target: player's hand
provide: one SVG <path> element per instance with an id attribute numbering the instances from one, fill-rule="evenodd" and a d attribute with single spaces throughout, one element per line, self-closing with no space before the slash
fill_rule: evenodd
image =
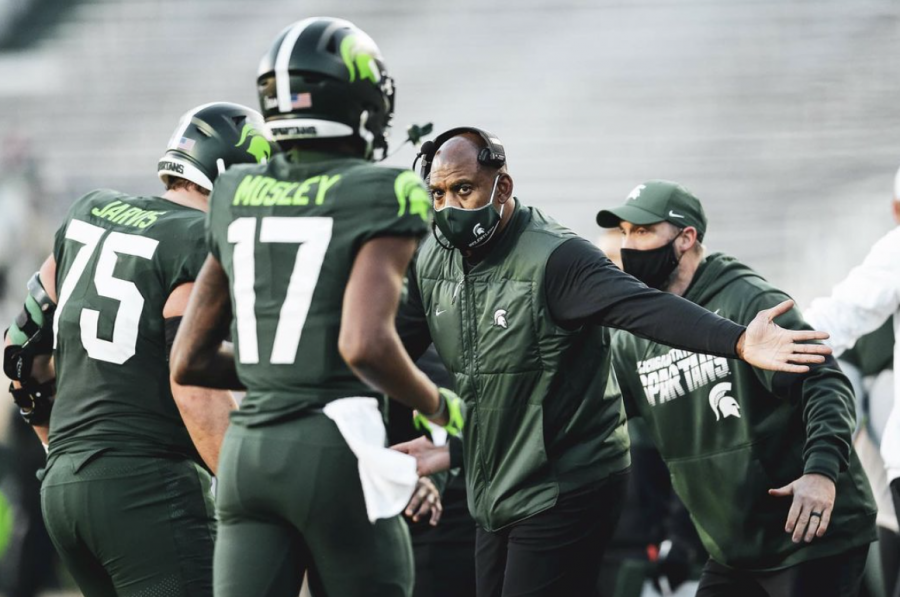
<path id="1" fill-rule="evenodd" d="M 441 517 L 443 509 L 438 489 L 428 477 L 420 477 L 415 491 L 405 510 L 404 514 L 415 522 L 430 514 L 429 524 L 436 527 Z"/>
<path id="2" fill-rule="evenodd" d="M 412 456 L 416 458 L 417 464 L 417 473 L 422 477 L 445 471 L 450 469 L 450 458 L 449 449 L 448 445 L 437 447 L 424 436 L 411 441 L 402 443 L 392 446 L 393 449 Z"/>
<path id="3" fill-rule="evenodd" d="M 824 356 L 832 353 L 829 347 L 819 344 L 799 344 L 799 342 L 814 340 L 823 340 L 829 338 L 828 333 L 808 330 L 788 330 L 780 327 L 773 322 L 775 318 L 789 311 L 794 305 L 793 300 L 787 300 L 773 307 L 759 312 L 739 340 L 737 350 L 740 357 L 749 364 L 764 369 L 794 373 L 806 373 L 809 369 L 808 364 L 824 363 Z"/>
<path id="4" fill-rule="evenodd" d="M 784 532 L 792 533 L 792 539 L 794 543 L 798 543 L 802 540 L 809 544 L 815 537 L 822 537 L 828 528 L 834 504 L 836 491 L 834 482 L 821 474 L 806 474 L 789 484 L 778 489 L 769 489 L 769 495 L 780 497 L 793 496 L 793 500 L 787 519 Z"/>

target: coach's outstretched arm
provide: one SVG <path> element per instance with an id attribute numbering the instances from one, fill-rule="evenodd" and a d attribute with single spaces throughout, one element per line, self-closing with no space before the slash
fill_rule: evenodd
<path id="1" fill-rule="evenodd" d="M 651 288 L 618 268 L 598 249 L 585 240 L 578 238 L 563 243 L 551 256 L 546 267 L 545 290 L 554 319 L 567 329 L 587 325 L 601 325 L 626 330 L 640 337 L 673 347 L 699 353 L 741 359 L 758 368 L 791 373 L 803 373 L 809 370 L 809 365 L 822 363 L 831 350 L 825 345 L 803 343 L 828 338 L 827 332 L 783 329 L 772 321 L 793 307 L 793 302 L 789 300 L 758 313 L 747 327 L 721 317 L 679 296 Z"/>

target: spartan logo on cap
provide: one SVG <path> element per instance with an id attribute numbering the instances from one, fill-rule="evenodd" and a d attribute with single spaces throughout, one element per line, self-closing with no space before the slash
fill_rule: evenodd
<path id="1" fill-rule="evenodd" d="M 709 396 L 710 407 L 712 408 L 716 416 L 716 421 L 729 417 L 741 418 L 740 407 L 735 398 L 727 395 L 733 385 L 729 382 L 724 382 L 716 385 L 711 389 Z"/>
<path id="2" fill-rule="evenodd" d="M 631 191 L 627 198 L 629 200 L 634 200 L 638 199 L 642 191 L 646 188 L 646 184 L 640 184 Z"/>
<path id="3" fill-rule="evenodd" d="M 507 310 L 503 309 L 498 309 L 493 316 L 494 325 L 500 327 L 504 329 L 508 328 L 507 314 Z"/>

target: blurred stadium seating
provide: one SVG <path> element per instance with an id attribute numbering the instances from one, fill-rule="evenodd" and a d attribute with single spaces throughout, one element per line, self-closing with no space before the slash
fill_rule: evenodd
<path id="1" fill-rule="evenodd" d="M 475 123 L 494 131 L 506 142 L 521 199 L 544 208 L 583 235 L 594 236 L 593 214 L 599 206 L 618 202 L 643 178 L 675 178 L 694 190 L 710 209 L 710 246 L 736 253 L 804 300 L 823 290 L 863 254 L 872 239 L 888 227 L 887 202 L 900 151 L 890 132 L 900 123 L 898 57 L 893 44 L 900 29 L 900 6 L 889 0 L 760 2 L 747 0 L 630 2 L 583 0 L 494 3 L 348 0 L 296 2 L 277 0 L 250 4 L 233 0 L 85 0 L 73 2 L 62 23 L 43 32 L 30 46 L 0 54 L 0 131 L 28 138 L 48 191 L 60 206 L 97 184 L 151 192 L 158 189 L 151 171 L 178 115 L 195 104 L 223 99 L 255 105 L 254 76 L 257 62 L 273 33 L 293 20 L 316 14 L 332 14 L 356 21 L 378 39 L 399 86 L 395 140 L 409 122 L 431 120 L 439 130 L 460 123 Z M 407 149 L 391 161 L 407 164 L 413 153 Z"/>

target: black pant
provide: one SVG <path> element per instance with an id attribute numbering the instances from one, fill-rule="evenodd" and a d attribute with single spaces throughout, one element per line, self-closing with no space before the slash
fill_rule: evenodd
<path id="1" fill-rule="evenodd" d="M 878 525 L 878 541 L 884 587 L 884 591 L 883 595 L 886 597 L 900 597 L 900 561 L 900 536 L 892 530 Z"/>
<path id="2" fill-rule="evenodd" d="M 900 519 L 900 478 L 895 478 L 890 484 L 890 488 L 895 511 L 899 521 Z M 892 584 L 893 588 L 893 592 L 888 594 L 894 597 L 900 597 L 900 571 L 898 571 L 897 567 L 886 567 L 884 571 L 885 575 L 892 574 L 895 576 Z"/>
<path id="3" fill-rule="evenodd" d="M 560 495 L 555 507 L 496 532 L 489 532 L 479 528 L 476 537 L 476 593 L 478 597 L 586 597 L 595 595 L 600 562 L 615 529 L 623 505 L 627 484 L 627 471 L 610 477 L 601 484 L 583 488 Z"/>
<path id="4" fill-rule="evenodd" d="M 410 528 L 415 566 L 415 581 L 413 597 L 475 597 L 475 563 L 474 558 L 476 530 L 476 525 L 467 508 L 465 481 L 462 476 L 455 476 L 448 484 L 441 497 L 444 509 L 439 526 L 431 527 L 426 519 L 415 523 L 405 519 Z"/>
<path id="5" fill-rule="evenodd" d="M 776 572 L 754 572 L 735 570 L 721 565 L 710 559 L 704 567 L 696 597 L 854 597 L 858 594 L 870 546 L 866 545 L 835 556 L 812 560 Z"/>

